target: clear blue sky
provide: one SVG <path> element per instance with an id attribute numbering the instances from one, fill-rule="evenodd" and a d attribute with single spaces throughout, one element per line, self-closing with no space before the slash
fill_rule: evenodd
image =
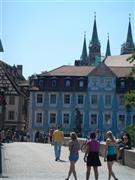
<path id="1" fill-rule="evenodd" d="M 87 1 L 63 1 L 27 0 L 0 0 L 0 35 L 5 53 L 0 53 L 1 58 L 0 59 L 11 65 L 23 64 L 23 73 L 26 78 L 34 73 L 40 73 L 46 70 L 51 70 L 60 66 L 69 64 L 73 65 L 75 59 L 79 59 L 82 51 L 83 40 L 84 36 L 84 31 L 86 31 L 86 36 L 87 48 L 92 35 L 94 19 L 94 11 L 96 11 L 96 16 L 98 36 L 101 43 L 101 51 L 103 56 L 106 50 L 107 36 L 109 32 L 110 38 L 111 51 L 112 55 L 116 55 L 120 54 L 120 45 L 126 41 L 127 31 L 129 20 L 129 12 L 131 15 L 131 23 L 134 42 L 135 42 L 135 0 L 119 1 Z"/>

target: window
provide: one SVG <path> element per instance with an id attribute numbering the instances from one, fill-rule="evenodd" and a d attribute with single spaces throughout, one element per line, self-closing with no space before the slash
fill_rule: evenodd
<path id="1" fill-rule="evenodd" d="M 37 103 L 43 103 L 43 94 L 37 94 Z"/>
<path id="2" fill-rule="evenodd" d="M 8 111 L 8 120 L 14 120 L 15 118 L 15 112 L 13 111 Z"/>
<path id="3" fill-rule="evenodd" d="M 42 112 L 37 112 L 36 115 L 36 122 L 37 124 L 41 124 L 43 119 L 43 115 Z"/>
<path id="4" fill-rule="evenodd" d="M 68 87 L 72 86 L 71 85 L 71 81 L 70 80 L 66 80 L 65 86 Z"/>
<path id="5" fill-rule="evenodd" d="M 96 125 L 97 123 L 97 114 L 93 113 L 92 115 L 91 113 L 90 121 L 91 126 L 92 125 Z"/>
<path id="6" fill-rule="evenodd" d="M 84 87 L 84 80 L 79 80 L 79 85 L 80 89 L 82 87 Z"/>
<path id="7" fill-rule="evenodd" d="M 63 124 L 69 124 L 69 116 L 70 118 L 69 113 L 64 113 L 63 116 Z"/>
<path id="8" fill-rule="evenodd" d="M 96 106 L 97 106 L 98 102 L 98 96 L 96 95 L 91 95 L 91 105 Z"/>
<path id="9" fill-rule="evenodd" d="M 110 95 L 105 95 L 105 106 L 111 106 L 111 102 L 112 96 Z"/>
<path id="10" fill-rule="evenodd" d="M 119 97 L 119 104 L 120 106 L 124 106 L 124 101 L 125 103 L 124 99 L 124 95 L 119 95 L 118 99 Z"/>
<path id="11" fill-rule="evenodd" d="M 111 114 L 109 113 L 105 113 L 104 116 L 104 124 L 107 125 L 111 125 Z"/>
<path id="12" fill-rule="evenodd" d="M 43 79 L 40 79 L 39 82 L 39 86 L 42 87 L 43 87 L 44 83 Z"/>
<path id="13" fill-rule="evenodd" d="M 79 96 L 78 94 L 77 103 L 81 105 L 84 103 L 84 96 L 80 94 Z"/>
<path id="14" fill-rule="evenodd" d="M 9 96 L 9 105 L 15 105 L 15 96 Z"/>
<path id="15" fill-rule="evenodd" d="M 50 124 L 56 124 L 56 113 L 50 113 Z"/>
<path id="16" fill-rule="evenodd" d="M 120 81 L 120 88 L 123 89 L 125 88 L 125 81 Z"/>
<path id="17" fill-rule="evenodd" d="M 125 128 L 125 115 L 123 114 L 119 114 L 118 117 L 118 128 L 122 129 Z"/>
<path id="18" fill-rule="evenodd" d="M 64 104 L 70 104 L 70 95 L 69 94 L 65 94 L 64 97 Z"/>
<path id="19" fill-rule="evenodd" d="M 56 104 L 56 94 L 51 94 L 50 97 L 50 104 Z"/>
<path id="20" fill-rule="evenodd" d="M 52 84 L 51 82 L 52 87 L 56 87 L 56 80 L 52 80 Z"/>

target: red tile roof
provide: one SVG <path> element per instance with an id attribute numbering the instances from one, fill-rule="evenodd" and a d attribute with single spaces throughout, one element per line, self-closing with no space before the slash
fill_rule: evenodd
<path id="1" fill-rule="evenodd" d="M 50 71 L 46 74 L 42 74 L 42 75 L 57 76 L 86 76 L 96 67 L 92 66 L 71 66 L 66 65 L 59 67 L 51 71 Z"/>
<path id="2" fill-rule="evenodd" d="M 129 63 L 131 62 L 127 61 L 128 58 L 132 56 L 132 54 L 127 54 L 123 55 L 119 55 L 111 56 L 107 56 L 107 57 L 104 62 L 105 62 L 106 65 L 110 67 L 110 66 L 113 67 L 133 67 L 135 64 L 135 62 Z"/>
<path id="3" fill-rule="evenodd" d="M 132 67 L 110 67 L 110 68 L 114 74 L 118 77 L 125 77 L 132 76 L 130 74 L 132 70 Z"/>

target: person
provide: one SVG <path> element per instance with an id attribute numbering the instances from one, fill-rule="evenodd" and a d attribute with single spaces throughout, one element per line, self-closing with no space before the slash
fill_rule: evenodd
<path id="1" fill-rule="evenodd" d="M 99 175 L 98 170 L 98 166 L 101 166 L 101 163 L 99 157 L 100 142 L 97 139 L 96 141 L 96 136 L 95 132 L 91 132 L 90 134 L 90 138 L 87 143 L 87 148 L 86 152 L 84 156 L 84 160 L 87 164 L 86 179 L 87 180 L 89 180 L 91 168 L 93 166 L 94 173 L 95 179 L 96 180 L 98 180 Z"/>
<path id="2" fill-rule="evenodd" d="M 108 180 L 109 180 L 111 179 L 111 175 L 115 180 L 118 180 L 115 175 L 112 169 L 113 163 L 116 159 L 117 155 L 117 148 L 116 146 L 117 144 L 116 140 L 111 131 L 108 131 L 106 134 L 107 140 L 106 138 L 106 143 L 105 154 L 104 161 L 108 160 L 107 161 L 108 171 Z"/>
<path id="3" fill-rule="evenodd" d="M 52 143 L 52 136 L 55 129 L 52 127 L 49 131 L 49 138 L 51 145 Z"/>
<path id="4" fill-rule="evenodd" d="M 99 142 L 100 141 L 102 140 L 100 130 L 98 129 L 97 128 L 95 132 L 96 134 L 96 138 Z"/>
<path id="5" fill-rule="evenodd" d="M 39 142 L 40 138 L 40 133 L 38 129 L 35 134 L 35 142 Z"/>
<path id="6" fill-rule="evenodd" d="M 68 144 L 69 148 L 70 156 L 69 154 L 70 168 L 68 173 L 68 177 L 64 180 L 69 180 L 70 177 L 73 172 L 73 175 L 75 179 L 76 180 L 77 180 L 77 177 L 75 168 L 75 164 L 79 158 L 80 143 L 79 142 L 77 139 L 77 136 L 75 132 L 71 132 L 73 133 L 70 133 L 70 137 L 71 139 Z"/>
<path id="7" fill-rule="evenodd" d="M 61 151 L 62 141 L 64 140 L 64 136 L 63 131 L 60 130 L 60 127 L 58 127 L 53 133 L 52 138 L 54 145 L 55 157 L 55 161 L 61 160 L 60 159 Z"/>
<path id="8" fill-rule="evenodd" d="M 124 155 L 124 149 L 131 149 L 131 138 L 129 134 L 128 133 L 124 133 L 123 137 L 120 139 L 122 139 L 120 143 L 118 148 L 118 152 L 117 159 L 119 160 L 123 159 Z"/>

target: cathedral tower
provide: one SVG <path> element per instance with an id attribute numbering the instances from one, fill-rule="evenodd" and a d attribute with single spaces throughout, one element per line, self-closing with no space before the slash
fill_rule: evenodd
<path id="1" fill-rule="evenodd" d="M 130 23 L 131 19 L 129 14 L 129 23 L 128 28 L 127 39 L 125 43 L 123 45 L 122 43 L 121 50 L 121 55 L 125 54 L 129 54 L 133 52 L 133 50 L 135 47 L 132 36 L 131 21 Z"/>

